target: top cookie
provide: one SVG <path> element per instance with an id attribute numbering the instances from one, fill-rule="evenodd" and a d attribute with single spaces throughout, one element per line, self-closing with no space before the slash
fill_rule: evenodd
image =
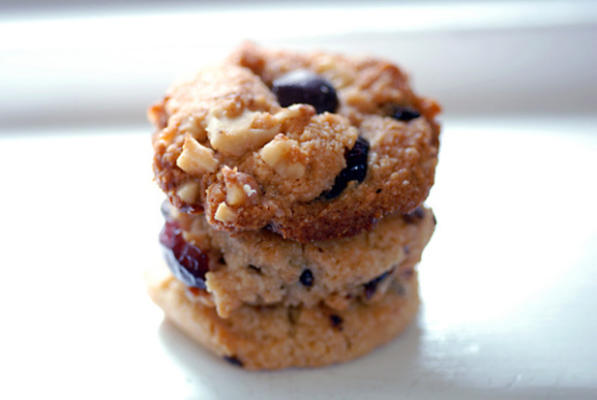
<path id="1" fill-rule="evenodd" d="M 441 108 L 434 101 L 416 96 L 409 87 L 407 76 L 397 67 L 386 61 L 372 58 L 351 58 L 322 52 L 306 54 L 265 50 L 250 44 L 244 44 L 221 65 L 202 69 L 194 78 L 171 87 L 162 101 L 149 109 L 149 117 L 158 129 L 153 138 L 155 175 L 157 181 L 175 206 L 185 212 L 205 212 L 208 222 L 217 228 L 233 232 L 267 228 L 289 239 L 305 242 L 350 236 L 370 227 L 377 219 L 391 213 L 408 213 L 425 199 L 433 183 L 439 143 L 439 126 L 434 118 Z"/>

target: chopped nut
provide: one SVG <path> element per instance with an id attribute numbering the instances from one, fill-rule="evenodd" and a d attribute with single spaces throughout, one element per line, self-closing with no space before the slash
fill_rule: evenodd
<path id="1" fill-rule="evenodd" d="M 226 185 L 226 203 L 232 206 L 241 205 L 245 200 L 247 195 L 246 194 L 242 187 L 235 183 L 231 183 Z M 249 185 L 244 185 L 247 186 Z"/>
<path id="2" fill-rule="evenodd" d="M 218 162 L 214 157 L 214 151 L 198 143 L 191 135 L 187 134 L 184 139 L 183 150 L 176 162 L 177 166 L 187 173 L 194 175 L 200 175 L 209 172 L 213 172 L 217 169 Z"/>
<path id="3" fill-rule="evenodd" d="M 193 115 L 191 115 L 183 120 L 180 124 L 179 131 L 186 134 L 187 133 L 191 135 L 195 139 L 198 141 L 202 141 L 207 138 L 207 134 L 202 125 L 201 127 L 200 119 Z"/>
<path id="4" fill-rule="evenodd" d="M 177 190 L 176 195 L 182 200 L 187 203 L 194 203 L 199 195 L 200 187 L 198 183 L 193 181 L 189 181 L 184 184 Z"/>
<path id="5" fill-rule="evenodd" d="M 260 157 L 281 176 L 291 179 L 296 179 L 302 177 L 305 172 L 305 166 L 299 162 L 293 161 L 290 154 L 298 149 L 298 145 L 296 141 L 287 139 L 280 135 L 263 147 L 259 153 Z"/>
<path id="6" fill-rule="evenodd" d="M 282 123 L 286 119 L 298 118 L 306 111 L 302 110 L 306 107 L 301 104 L 294 104 L 286 108 L 283 108 L 274 115 L 274 118 Z"/>
<path id="7" fill-rule="evenodd" d="M 255 150 L 272 139 L 279 131 L 280 123 L 274 119 L 272 115 L 266 113 L 245 111 L 241 116 L 234 118 L 218 117 L 213 114 L 209 115 L 208 119 L 207 132 L 211 146 L 216 150 L 229 155 L 239 156 L 249 151 Z"/>
<path id="8" fill-rule="evenodd" d="M 270 166 L 274 168 L 277 164 L 281 163 L 286 156 L 290 149 L 292 145 L 286 140 L 274 140 L 269 143 L 263 147 L 259 153 L 260 157 Z"/>
<path id="9" fill-rule="evenodd" d="M 315 114 L 315 110 L 311 105 L 303 104 L 294 104 L 286 108 L 283 108 L 273 115 L 273 118 L 280 123 L 280 132 L 283 132 L 287 134 L 292 132 L 297 133 L 302 132 L 311 119 Z"/>
<path id="10" fill-rule="evenodd" d="M 232 169 L 227 166 L 223 166 L 221 170 L 221 177 L 224 181 L 226 189 L 226 203 L 230 206 L 238 206 L 244 203 L 248 198 L 257 194 L 257 189 L 256 191 L 257 184 L 254 178 L 238 170 L 237 166 Z"/>
<path id="11" fill-rule="evenodd" d="M 218 205 L 218 207 L 214 216 L 215 219 L 221 222 L 231 222 L 235 220 L 236 216 L 234 210 L 229 207 L 225 202 L 223 202 Z"/>

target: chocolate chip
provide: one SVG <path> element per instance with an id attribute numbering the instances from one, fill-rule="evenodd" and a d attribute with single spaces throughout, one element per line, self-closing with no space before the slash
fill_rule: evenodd
<path id="1" fill-rule="evenodd" d="M 277 97 L 279 102 L 282 107 L 287 107 L 293 104 L 310 104 L 315 108 L 317 113 L 330 112 L 335 112 L 338 106 L 338 100 L 336 92 L 333 86 L 326 80 L 322 77 L 307 70 L 295 70 L 280 77 L 273 82 L 272 90 Z"/>
<path id="2" fill-rule="evenodd" d="M 388 277 L 392 270 L 390 270 L 385 272 L 379 276 L 370 281 L 365 284 L 364 285 L 365 292 L 365 296 L 368 300 L 369 299 L 374 295 L 377 289 L 378 284 Z"/>
<path id="3" fill-rule="evenodd" d="M 339 316 L 335 314 L 331 314 L 330 317 L 331 326 L 339 330 L 342 330 L 342 327 L 343 319 Z"/>
<path id="4" fill-rule="evenodd" d="M 392 111 L 392 118 L 401 121 L 407 122 L 413 119 L 420 117 L 420 113 L 413 108 L 406 106 L 395 106 Z"/>
<path id="5" fill-rule="evenodd" d="M 224 356 L 223 358 L 228 362 L 234 365 L 239 367 L 243 367 L 243 362 L 235 356 Z"/>
<path id="6" fill-rule="evenodd" d="M 258 267 L 254 265 L 250 264 L 248 265 L 249 269 L 250 269 L 258 273 L 261 273 L 261 268 Z"/>
<path id="7" fill-rule="evenodd" d="M 423 219 L 425 215 L 425 213 L 424 209 L 420 206 L 419 206 L 412 211 L 406 214 L 402 215 L 404 221 L 408 223 L 414 223 L 418 221 Z"/>
<path id="8" fill-rule="evenodd" d="M 408 255 L 410 252 L 410 246 L 408 245 L 404 245 L 403 248 L 405 254 Z"/>
<path id="9" fill-rule="evenodd" d="M 436 217 L 434 213 L 432 213 L 433 221 L 434 225 L 437 225 L 437 221 Z"/>
<path id="10" fill-rule="evenodd" d="M 345 153 L 346 166 L 335 179 L 334 185 L 330 190 L 323 193 L 323 196 L 328 199 L 331 199 L 338 196 L 346 187 L 349 181 L 356 180 L 361 183 L 365 178 L 367 173 L 367 161 L 369 149 L 369 144 L 367 140 L 360 136 L 356 141 L 352 149 Z"/>
<path id="11" fill-rule="evenodd" d="M 307 287 L 311 287 L 313 285 L 314 281 L 314 277 L 312 271 L 309 269 L 305 269 L 301 274 L 299 279 L 302 284 Z"/>

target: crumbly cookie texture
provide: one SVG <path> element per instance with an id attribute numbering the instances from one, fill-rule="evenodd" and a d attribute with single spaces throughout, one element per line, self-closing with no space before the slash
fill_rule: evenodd
<path id="1" fill-rule="evenodd" d="M 211 351 L 236 365 L 249 369 L 279 369 L 289 367 L 312 367 L 347 361 L 362 355 L 387 342 L 401 332 L 415 316 L 419 304 L 416 274 L 412 275 L 404 285 L 396 285 L 384 295 L 380 301 L 370 305 L 355 300 L 342 312 L 333 311 L 324 305 L 309 307 L 288 307 L 280 306 L 264 307 L 244 306 L 236 311 L 227 319 L 222 319 L 208 303 L 201 301 L 202 291 L 191 291 L 167 272 L 159 270 L 148 273 L 148 285 L 150 296 L 164 311 L 166 316 L 186 333 Z"/>
<path id="2" fill-rule="evenodd" d="M 281 51 L 268 51 L 246 43 L 219 66 L 203 69 L 192 79 L 172 86 L 162 101 L 149 109 L 149 117 L 158 129 L 153 137 L 155 178 L 174 205 L 185 212 L 205 212 L 208 222 L 219 229 L 234 232 L 267 228 L 289 239 L 305 242 L 350 236 L 370 227 L 385 215 L 410 212 L 425 199 L 432 184 L 437 160 L 439 127 L 434 118 L 440 109 L 434 101 L 417 96 L 410 89 L 406 75 L 396 66 L 386 61 L 370 58 L 352 58 L 326 53 L 301 54 Z M 271 89 L 274 81 L 288 72 L 301 69 L 310 70 L 330 82 L 338 94 L 338 110 L 316 114 L 315 108 L 308 104 L 293 104 L 282 107 Z M 369 143 L 365 179 L 351 180 L 337 197 L 328 196 L 337 178 L 347 166 L 346 157 L 360 136 Z M 415 117 L 407 120 L 396 119 L 395 107 L 407 107 L 416 111 Z"/>
<path id="3" fill-rule="evenodd" d="M 212 300 L 220 317 L 227 318 L 244 304 L 257 305 L 314 306 L 323 301 L 330 309 L 341 310 L 346 309 L 354 298 L 365 302 L 374 302 L 379 300 L 390 286 L 391 281 L 413 270 L 434 230 L 435 220 L 431 209 L 419 207 L 416 213 L 386 217 L 371 230 L 352 237 L 304 244 L 283 239 L 277 235 L 266 231 L 242 233 L 232 236 L 210 226 L 201 215 L 189 215 L 170 208 L 170 217 L 177 221 L 182 228 L 185 239 L 209 254 L 210 270 L 205 276 L 207 290 L 213 296 Z"/>

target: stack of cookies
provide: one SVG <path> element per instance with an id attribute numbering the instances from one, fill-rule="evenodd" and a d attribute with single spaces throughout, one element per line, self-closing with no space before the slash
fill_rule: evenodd
<path id="1" fill-rule="evenodd" d="M 306 54 L 267 50 L 245 43 L 220 65 L 201 69 L 193 78 L 172 86 L 162 101 L 149 109 L 149 117 L 158 129 L 153 137 L 155 179 L 170 199 L 162 207 L 166 223 L 159 237 L 167 262 L 148 276 L 150 295 L 172 321 L 207 348 L 235 364 L 254 369 L 318 366 L 352 359 L 395 337 L 414 318 L 418 305 L 416 264 L 436 225 L 432 211 L 422 205 L 432 185 L 437 162 L 439 126 L 434 119 L 440 109 L 436 102 L 413 94 L 406 75 L 396 66 L 381 59 L 348 57 L 321 52 Z"/>

